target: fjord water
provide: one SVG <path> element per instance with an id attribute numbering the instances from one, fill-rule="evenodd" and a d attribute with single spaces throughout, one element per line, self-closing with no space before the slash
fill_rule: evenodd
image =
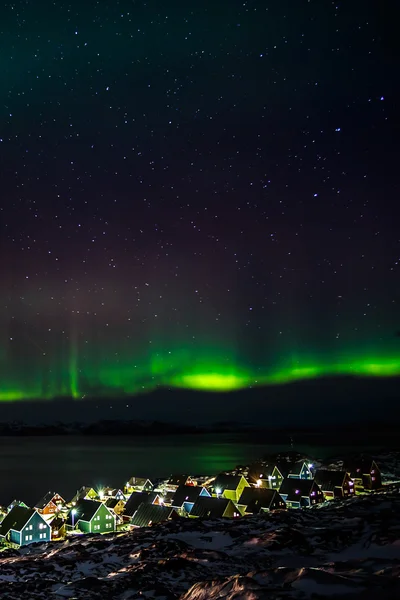
<path id="1" fill-rule="evenodd" d="M 165 477 L 173 473 L 191 473 L 197 475 L 215 474 L 222 470 L 230 469 L 239 464 L 245 464 L 266 454 L 290 448 L 290 445 L 268 445 L 267 440 L 250 440 L 246 436 L 227 434 L 203 434 L 199 435 L 122 437 L 106 436 L 14 437 L 0 437 L 0 475 L 2 483 L 0 490 L 0 503 L 6 505 L 16 498 L 31 505 L 49 490 L 55 490 L 69 500 L 80 486 L 89 485 L 98 489 L 105 486 L 120 487 L 132 476 Z M 336 447 L 296 446 L 295 450 L 302 451 L 314 457 L 326 457 L 349 449 Z"/>

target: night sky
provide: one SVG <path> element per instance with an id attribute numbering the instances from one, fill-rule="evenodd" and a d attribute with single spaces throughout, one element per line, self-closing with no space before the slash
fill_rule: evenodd
<path id="1" fill-rule="evenodd" d="M 0 10 L 0 329 L 0 400 L 129 397 L 157 387 L 226 391 L 326 376 L 391 376 L 400 374 L 399 258 L 400 248 L 397 132 L 399 89 L 394 41 L 380 2 L 311 0 L 179 2 L 173 0 L 56 2 L 26 0 L 3 4 Z"/>

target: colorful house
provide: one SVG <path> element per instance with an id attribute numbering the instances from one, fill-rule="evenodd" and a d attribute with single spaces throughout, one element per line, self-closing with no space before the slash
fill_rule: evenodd
<path id="1" fill-rule="evenodd" d="M 282 510 L 286 508 L 286 503 L 277 491 L 273 489 L 263 488 L 246 487 L 242 493 L 237 504 L 242 514 L 257 514 L 274 510 Z"/>
<path id="2" fill-rule="evenodd" d="M 282 498 L 286 502 L 287 508 L 302 508 L 307 507 L 324 502 L 324 497 L 321 489 L 313 479 L 297 479 L 287 477 L 282 484 L 279 493 Z"/>
<path id="3" fill-rule="evenodd" d="M 54 514 L 58 510 L 65 504 L 65 500 L 58 494 L 49 490 L 45 496 L 38 501 L 35 505 L 36 511 L 37 509 L 39 513 L 47 515 Z"/>
<path id="4" fill-rule="evenodd" d="M 50 526 L 40 514 L 34 509 L 21 506 L 14 506 L 4 519 L 0 525 L 0 538 L 6 541 L 22 546 L 38 542 L 47 542 L 51 540 L 51 530 Z"/>
<path id="5" fill-rule="evenodd" d="M 13 508 L 16 506 L 21 506 L 25 508 L 29 508 L 24 502 L 20 500 L 15 499 L 8 505 L 7 509 L 7 512 L 10 512 L 12 508 Z"/>
<path id="6" fill-rule="evenodd" d="M 190 513 L 193 506 L 199 496 L 205 496 L 210 497 L 211 495 L 204 487 L 198 486 L 193 486 L 183 485 L 178 487 L 171 501 L 171 506 L 179 510 L 184 513 Z"/>
<path id="7" fill-rule="evenodd" d="M 131 493 L 134 491 L 149 491 L 153 490 L 154 485 L 149 478 L 145 478 L 132 476 L 126 483 L 125 488 L 125 493 Z"/>
<path id="8" fill-rule="evenodd" d="M 382 481 L 380 469 L 375 461 L 372 457 L 362 455 L 345 462 L 344 469 L 354 481 L 356 487 L 359 487 L 368 490 L 375 490 L 382 487 Z"/>
<path id="9" fill-rule="evenodd" d="M 199 496 L 189 514 L 189 517 L 194 518 L 233 518 L 241 516 L 239 509 L 235 505 L 229 498 L 221 497 L 215 497 Z"/>
<path id="10" fill-rule="evenodd" d="M 82 486 L 76 493 L 74 497 L 72 499 L 70 503 L 70 504 L 74 505 L 81 500 L 85 499 L 90 500 L 94 500 L 98 498 L 99 497 L 97 492 L 92 487 L 86 486 Z"/>
<path id="11" fill-rule="evenodd" d="M 116 530 L 116 515 L 102 502 L 84 499 L 78 501 L 75 507 L 69 513 L 66 524 L 68 529 L 78 529 L 84 533 L 108 533 Z"/>
<path id="12" fill-rule="evenodd" d="M 258 487 L 279 490 L 283 480 L 284 476 L 277 465 L 272 463 L 268 464 L 263 462 L 259 462 L 250 466 L 248 476 L 248 481 L 252 484 Z"/>
<path id="13" fill-rule="evenodd" d="M 182 474 L 178 474 L 176 475 L 171 475 L 165 486 L 167 490 L 168 490 L 176 491 L 180 485 L 190 486 L 194 486 L 196 484 L 195 483 L 189 475 Z"/>
<path id="14" fill-rule="evenodd" d="M 133 492 L 125 504 L 124 509 L 122 514 L 124 522 L 131 522 L 134 515 L 138 509 L 142 504 L 149 504 L 162 505 L 163 503 L 160 495 L 155 492 Z"/>
<path id="15" fill-rule="evenodd" d="M 321 489 L 326 499 L 345 498 L 355 494 L 355 487 L 354 482 L 346 471 L 339 471 L 318 469 L 315 474 L 314 480 Z"/>
<path id="16" fill-rule="evenodd" d="M 115 488 L 107 487 L 99 491 L 99 496 L 100 500 L 105 500 L 108 498 L 115 498 L 119 500 L 125 500 L 125 496 L 122 490 L 118 488 Z"/>
<path id="17" fill-rule="evenodd" d="M 65 538 L 66 536 L 66 521 L 62 518 L 60 516 L 56 516 L 50 523 L 51 531 L 51 539 L 54 540 L 61 540 Z"/>
<path id="18" fill-rule="evenodd" d="M 214 494 L 218 497 L 228 498 L 234 502 L 237 502 L 241 495 L 245 487 L 250 487 L 250 485 L 243 475 L 219 474 L 213 483 L 213 490 Z"/>
<path id="19" fill-rule="evenodd" d="M 289 462 L 286 467 L 286 470 L 282 465 L 282 471 L 286 477 L 294 479 L 302 479 L 309 480 L 313 478 L 312 468 L 312 464 L 304 461 L 300 461 L 296 462 Z"/>
<path id="20" fill-rule="evenodd" d="M 105 501 L 105 505 L 111 510 L 112 510 L 117 514 L 115 515 L 120 515 L 124 510 L 125 506 L 125 502 L 116 498 L 107 498 Z"/>
<path id="21" fill-rule="evenodd" d="M 131 521 L 131 525 L 134 527 L 145 527 L 164 522 L 168 520 L 180 518 L 178 514 L 174 508 L 155 504 L 141 504 L 135 513 Z"/>

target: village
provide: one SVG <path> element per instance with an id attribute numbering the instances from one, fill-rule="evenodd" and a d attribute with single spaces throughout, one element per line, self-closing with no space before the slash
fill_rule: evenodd
<path id="1" fill-rule="evenodd" d="M 3 548 L 12 547 L 16 548 L 30 544 L 62 540 L 68 537 L 89 534 L 105 534 L 117 531 L 126 531 L 182 518 L 233 518 L 294 509 L 306 509 L 325 502 L 354 497 L 355 495 L 378 492 L 384 488 L 380 468 L 373 458 L 361 455 L 342 463 L 338 469 L 335 465 L 329 468 L 317 467 L 308 460 L 263 460 L 246 467 L 238 467 L 232 472 L 224 472 L 212 477 L 195 477 L 185 474 L 172 475 L 166 480 L 152 482 L 149 478 L 133 476 L 118 489 L 110 488 L 96 489 L 84 486 L 77 491 L 73 498 L 67 500 L 56 492 L 50 491 L 31 508 L 21 500 L 15 500 L 5 508 L 1 508 L 0 521 L 0 542 Z"/>

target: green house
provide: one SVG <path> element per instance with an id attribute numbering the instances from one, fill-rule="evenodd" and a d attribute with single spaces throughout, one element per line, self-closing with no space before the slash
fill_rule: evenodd
<path id="1" fill-rule="evenodd" d="M 86 500 L 84 499 L 77 502 L 76 506 L 69 512 L 67 523 L 67 530 L 78 529 L 84 533 L 108 533 L 116 530 L 116 514 L 108 508 L 104 503 L 92 500 Z"/>

